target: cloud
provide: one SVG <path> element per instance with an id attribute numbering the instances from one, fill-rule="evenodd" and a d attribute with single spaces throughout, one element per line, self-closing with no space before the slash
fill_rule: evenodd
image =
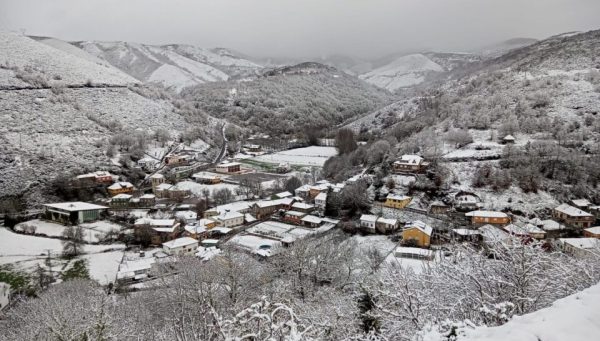
<path id="1" fill-rule="evenodd" d="M 594 0 L 161 0 L 15 0 L 0 2 L 0 29 L 15 30 L 24 29 L 27 34 L 52 36 L 68 40 L 122 40 L 156 44 L 177 43 L 188 43 L 206 47 L 229 47 L 255 56 L 279 56 L 300 57 L 345 54 L 370 58 L 404 50 L 425 49 L 462 51 L 515 37 L 542 38 L 565 31 L 597 29 L 599 25 L 600 1 Z"/>

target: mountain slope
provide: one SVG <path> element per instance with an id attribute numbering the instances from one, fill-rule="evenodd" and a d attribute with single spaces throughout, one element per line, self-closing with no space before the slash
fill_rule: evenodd
<path id="1" fill-rule="evenodd" d="M 188 118 L 165 97 L 146 95 L 147 91 L 138 85 L 126 86 L 136 80 L 111 66 L 95 63 L 92 56 L 85 57 L 83 51 L 63 52 L 64 45 L 60 44 L 59 49 L 17 34 L 0 33 L 0 60 L 9 62 L 0 66 L 0 118 L 3 123 L 0 127 L 0 198 L 23 195 L 33 204 L 52 198 L 52 193 L 47 192 L 48 186 L 56 177 L 96 169 L 108 169 L 118 173 L 121 168 L 106 154 L 109 139 L 116 134 L 152 136 L 152 132 L 162 128 L 176 138 L 188 125 Z M 210 139 L 211 130 L 217 123 L 197 112 L 193 120 L 204 129 L 206 139 Z M 89 87 L 88 80 L 94 85 Z"/>
<path id="2" fill-rule="evenodd" d="M 444 71 L 443 67 L 428 58 L 422 54 L 414 54 L 401 57 L 388 64 L 360 76 L 360 78 L 372 84 L 390 91 L 394 91 L 400 88 L 410 87 L 422 83 L 429 73 L 440 72 Z"/>
<path id="3" fill-rule="evenodd" d="M 267 71 L 261 76 L 248 81 L 231 81 L 206 84 L 185 90 L 181 95 L 215 117 L 222 117 L 256 132 L 265 132 L 273 134 L 297 134 L 307 127 L 329 128 L 346 120 L 354 118 L 388 103 L 393 99 L 388 93 L 333 68 L 317 63 L 305 63 L 297 65 L 280 68 Z"/>
<path id="4" fill-rule="evenodd" d="M 156 46 L 125 42 L 99 42 L 88 41 L 73 43 L 98 58 L 106 61 L 117 68 L 141 81 L 159 84 L 165 87 L 179 91 L 183 88 L 209 82 L 228 80 L 232 76 L 251 74 L 262 67 L 242 58 L 237 57 L 231 52 L 225 49 L 204 49 L 189 45 L 172 45 Z"/>

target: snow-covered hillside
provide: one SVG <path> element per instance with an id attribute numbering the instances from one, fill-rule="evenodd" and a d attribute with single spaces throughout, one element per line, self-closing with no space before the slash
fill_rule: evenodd
<path id="1" fill-rule="evenodd" d="M 165 87 L 179 91 L 183 88 L 208 82 L 223 81 L 227 80 L 232 76 L 251 74 L 262 67 L 243 58 L 235 56 L 231 51 L 224 49 L 205 49 L 189 45 L 165 45 L 161 46 L 149 45 L 127 42 L 103 42 L 85 41 L 73 43 L 94 56 L 107 62 L 141 81 L 160 84 Z"/>
<path id="2" fill-rule="evenodd" d="M 422 54 L 413 54 L 405 56 L 399 58 L 390 63 L 365 74 L 360 76 L 360 78 L 372 84 L 390 91 L 394 91 L 401 88 L 410 87 L 422 83 L 429 73 L 443 72 L 444 68 L 427 57 Z"/>
<path id="3" fill-rule="evenodd" d="M 565 340 L 574 341 L 587 341 L 597 339 L 600 335 L 600 283 L 592 287 L 554 302 L 551 306 L 527 315 L 513 317 L 509 322 L 501 326 L 489 328 L 483 327 L 478 327 L 473 330 L 467 330 L 456 340 L 465 341 L 500 341 L 504 340 L 519 341 L 561 341 Z"/>
<path id="4" fill-rule="evenodd" d="M 66 85 L 73 86 L 96 85 L 112 85 L 123 86 L 139 82 L 137 80 L 110 66 L 97 63 L 92 60 L 38 42 L 30 38 L 17 33 L 0 31 L 0 83 L 4 88 L 13 86 L 20 87 L 30 86 L 37 87 L 61 86 Z"/>
<path id="5" fill-rule="evenodd" d="M 162 128 L 176 137 L 189 127 L 188 121 L 192 120 L 202 127 L 203 137 L 210 138 L 216 121 L 199 112 L 192 117 L 185 116 L 166 96 L 156 95 L 138 85 L 128 87 L 128 83 L 139 83 L 138 81 L 110 65 L 99 62 L 85 52 L 58 40 L 43 39 L 38 41 L 13 33 L 1 33 L 0 39 L 0 102 L 0 198 L 25 194 L 31 206 L 46 199 L 45 192 L 47 185 L 57 177 L 94 169 L 105 169 L 118 170 L 106 153 L 108 140 L 117 133 L 138 133 L 149 135 Z M 86 84 L 90 78 L 93 85 Z"/>

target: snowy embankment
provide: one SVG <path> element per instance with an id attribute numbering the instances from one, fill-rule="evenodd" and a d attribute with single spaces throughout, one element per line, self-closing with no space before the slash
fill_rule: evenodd
<path id="1" fill-rule="evenodd" d="M 282 151 L 277 153 L 258 156 L 251 159 L 261 162 L 274 163 L 272 164 L 287 163 L 292 165 L 309 166 L 315 166 L 322 167 L 326 160 L 333 156 L 337 155 L 337 151 L 335 147 L 311 146 L 312 147 L 299 148 Z"/>
<path id="2" fill-rule="evenodd" d="M 597 340 L 600 336 L 600 283 L 583 291 L 556 301 L 551 306 L 529 314 L 514 317 L 504 325 L 496 327 L 478 327 L 474 329 L 465 330 L 463 336 L 458 338 L 459 341 L 503 341 L 507 340 L 514 341 L 586 341 Z M 438 337 L 424 338 L 430 341 L 447 339 L 438 335 Z"/>

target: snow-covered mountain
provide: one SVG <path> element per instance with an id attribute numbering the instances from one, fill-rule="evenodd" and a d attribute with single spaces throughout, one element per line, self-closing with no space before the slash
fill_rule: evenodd
<path id="1" fill-rule="evenodd" d="M 138 80 L 82 51 L 59 40 L 42 39 L 37 41 L 22 35 L 0 31 L 0 136 L 0 199 L 9 196 L 13 197 L 24 194 L 31 204 L 44 200 L 46 187 L 58 176 L 94 169 L 120 170 L 107 154 L 107 141 L 116 134 L 133 134 L 138 132 L 150 135 L 160 127 L 176 137 L 188 127 L 190 118 L 200 127 L 206 128 L 203 136 L 210 138 L 214 120 L 197 111 L 192 118 L 184 116 L 166 96 L 152 96 L 152 91 L 145 89 Z"/>
<path id="2" fill-rule="evenodd" d="M 512 50 L 528 46 L 533 44 L 537 42 L 538 40 L 531 38 L 515 38 L 507 40 L 498 43 L 487 45 L 473 51 L 474 54 L 478 54 L 487 58 L 494 58 L 502 55 Z"/>
<path id="3" fill-rule="evenodd" d="M 107 62 L 140 81 L 159 84 L 165 87 L 179 91 L 183 88 L 209 82 L 225 81 L 232 77 L 238 77 L 253 74 L 262 67 L 255 63 L 238 56 L 233 52 L 224 48 L 208 49 L 200 48 L 195 46 L 174 44 L 168 45 L 149 45 L 127 42 L 107 42 L 84 41 L 72 43 L 92 55 Z"/>
<path id="4" fill-rule="evenodd" d="M 360 76 L 360 78 L 372 84 L 390 91 L 394 91 L 400 88 L 411 87 L 424 82 L 428 74 L 443 72 L 444 68 L 427 57 L 422 54 L 410 54 L 412 55 L 403 56 L 395 60 L 388 64 L 378 68 Z"/>

